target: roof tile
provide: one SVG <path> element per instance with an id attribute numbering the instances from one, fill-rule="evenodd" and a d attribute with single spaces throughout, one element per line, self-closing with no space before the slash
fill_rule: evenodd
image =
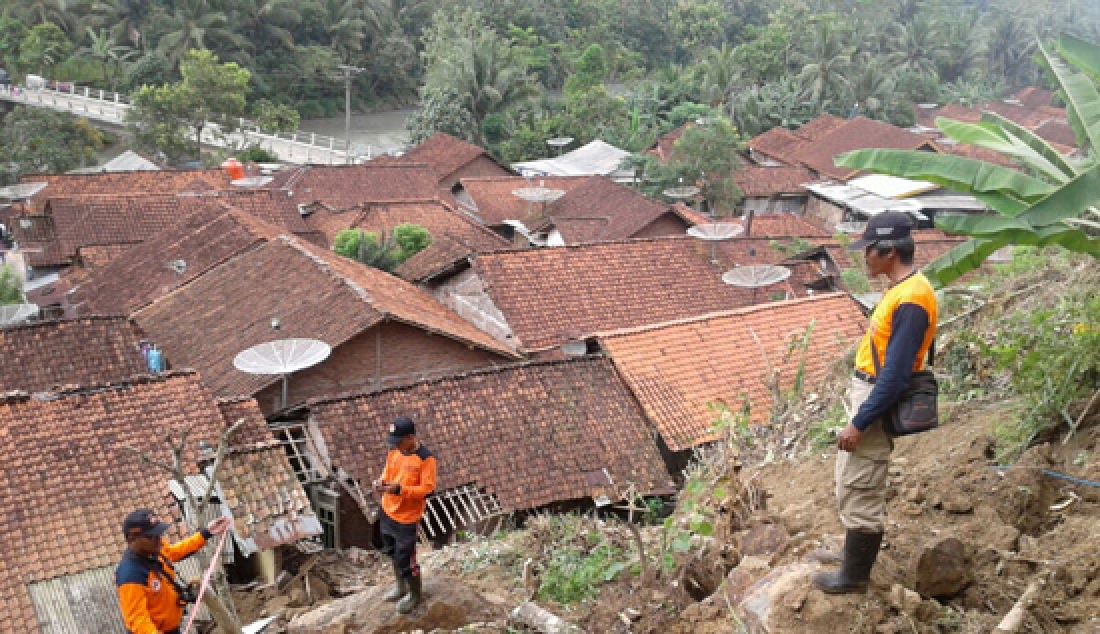
<path id="1" fill-rule="evenodd" d="M 32 323 L 0 330 L 0 391 L 21 390 L 32 392 L 50 390 L 63 385 L 79 385 L 117 381 L 146 372 L 145 362 L 139 347 L 141 333 L 131 321 L 123 317 L 84 317 L 84 318 Z"/>

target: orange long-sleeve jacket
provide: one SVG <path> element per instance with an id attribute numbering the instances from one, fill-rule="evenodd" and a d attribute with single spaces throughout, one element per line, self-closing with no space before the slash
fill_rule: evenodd
<path id="1" fill-rule="evenodd" d="M 183 613 L 176 590 L 172 583 L 155 571 L 155 564 L 128 548 L 116 570 L 115 582 L 124 625 L 131 634 L 158 634 L 175 630 L 180 626 Z M 159 556 L 169 562 L 178 562 L 199 550 L 206 544 L 206 532 L 202 531 L 174 544 L 164 544 Z M 174 578 L 174 572 L 168 564 L 162 563 L 165 574 Z"/>
<path id="2" fill-rule="evenodd" d="M 426 497 L 435 490 L 437 471 L 436 459 L 432 453 L 421 445 L 416 451 L 407 455 L 396 449 L 391 450 L 388 454 L 382 477 L 383 482 L 387 484 L 399 484 L 398 494 L 384 494 L 382 500 L 383 511 L 394 521 L 403 524 L 417 524 L 425 513 Z"/>

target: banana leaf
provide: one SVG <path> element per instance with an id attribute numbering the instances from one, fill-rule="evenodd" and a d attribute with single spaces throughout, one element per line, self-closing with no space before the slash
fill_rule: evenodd
<path id="1" fill-rule="evenodd" d="M 962 276 L 978 268 L 993 252 L 1008 244 L 999 240 L 975 238 L 958 245 L 942 255 L 934 261 L 924 267 L 922 271 L 936 289 L 944 288 L 952 283 Z"/>
<path id="2" fill-rule="evenodd" d="M 928 152 L 906 150 L 864 149 L 841 154 L 834 159 L 836 165 L 853 169 L 864 170 L 901 177 L 928 181 L 952 190 L 973 195 L 1001 213 L 1010 216 L 1017 215 L 1055 190 L 1054 186 L 1015 170 L 972 159 Z"/>
<path id="3" fill-rule="evenodd" d="M 1077 175 L 1078 169 L 1064 156 L 1056 150 L 1044 139 L 1040 137 L 1030 130 L 1000 115 L 990 112 L 984 112 L 982 116 L 982 122 L 999 126 L 1005 133 L 1027 146 L 1056 168 L 1064 176 L 1057 181 L 1064 182 Z"/>
<path id="4" fill-rule="evenodd" d="M 985 148 L 999 153 L 1011 158 L 1022 167 L 1039 173 L 1054 183 L 1061 183 L 1073 177 L 1074 172 L 1063 160 L 1059 161 L 1069 172 L 1064 172 L 1061 166 L 1051 162 L 1047 155 L 1038 151 L 1029 144 L 1024 142 L 996 123 L 983 118 L 982 122 L 974 124 L 943 118 L 937 118 L 935 124 L 946 136 L 960 143 Z M 1058 154 L 1053 149 L 1046 146 L 1051 153 Z"/>
<path id="5" fill-rule="evenodd" d="M 1059 58 L 1051 54 L 1040 43 L 1039 47 L 1043 59 L 1048 67 L 1055 76 L 1065 99 L 1070 122 L 1078 139 L 1085 139 L 1092 148 L 1100 148 L 1100 95 L 1094 82 L 1085 74 L 1074 70 Z"/>
<path id="6" fill-rule="evenodd" d="M 1057 47 L 1057 52 L 1071 64 L 1083 72 L 1091 76 L 1094 81 L 1100 81 L 1100 45 L 1089 42 L 1070 35 L 1063 35 L 1058 38 Z"/>

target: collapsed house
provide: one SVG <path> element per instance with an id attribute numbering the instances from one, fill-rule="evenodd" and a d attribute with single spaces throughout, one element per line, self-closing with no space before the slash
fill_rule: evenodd
<path id="1" fill-rule="evenodd" d="M 639 495 L 671 493 L 671 477 L 641 409 L 607 359 L 591 357 L 564 361 L 529 363 L 491 370 L 482 370 L 375 391 L 313 401 L 275 418 L 271 424 L 277 435 L 296 448 L 294 462 L 312 489 L 328 546 L 371 545 L 371 534 L 364 509 L 369 508 L 370 483 L 379 475 L 387 453 L 386 437 L 389 424 L 399 415 L 409 415 L 417 424 L 417 437 L 436 454 L 440 467 L 436 493 L 430 497 L 422 526 L 424 535 L 438 540 L 460 529 L 498 525 L 505 514 L 553 506 L 564 509 L 574 504 L 620 499 L 630 486 Z"/>
<path id="2" fill-rule="evenodd" d="M 113 579 L 114 568 L 126 547 L 120 528 L 123 517 L 134 508 L 150 508 L 163 518 L 179 523 L 184 509 L 170 494 L 173 443 L 188 429 L 179 464 L 188 479 L 208 472 L 213 457 L 199 447 L 217 448 L 226 429 L 243 420 L 229 441 L 223 465 L 217 476 L 219 508 L 233 513 L 233 568 L 240 574 L 274 577 L 278 549 L 319 533 L 318 523 L 280 445 L 272 439 L 254 401 L 217 402 L 194 373 L 173 373 L 44 393 L 6 392 L 0 400 L 0 449 L 7 463 L 0 479 L 0 520 L 6 544 L 0 555 L 0 633 L 38 631 L 62 634 L 124 634 Z M 197 558 L 190 558 L 177 567 L 186 578 L 199 576 Z M 166 538 L 179 539 L 193 531 L 180 524 Z"/>

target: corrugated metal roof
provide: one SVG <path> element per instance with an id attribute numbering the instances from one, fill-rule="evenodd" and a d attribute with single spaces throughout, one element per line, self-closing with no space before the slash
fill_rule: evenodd
<path id="1" fill-rule="evenodd" d="M 84 571 L 80 573 L 31 584 L 27 586 L 43 634 L 127 634 L 120 617 L 120 610 L 114 583 L 114 565 Z M 197 557 L 192 557 L 174 565 L 179 573 L 186 580 L 197 579 L 201 574 Z M 203 608 L 198 617 L 207 621 L 210 617 Z"/>
<path id="2" fill-rule="evenodd" d="M 522 173 L 529 173 L 548 176 L 616 175 L 624 158 L 631 153 L 597 139 L 581 147 L 556 157 L 512 164 L 514 168 Z M 625 172 L 626 178 L 632 177 L 631 173 Z"/>
<path id="3" fill-rule="evenodd" d="M 849 185 L 859 188 L 877 196 L 894 199 L 904 199 L 939 189 L 938 185 L 929 182 L 902 178 L 883 174 L 869 174 L 849 181 Z"/>

